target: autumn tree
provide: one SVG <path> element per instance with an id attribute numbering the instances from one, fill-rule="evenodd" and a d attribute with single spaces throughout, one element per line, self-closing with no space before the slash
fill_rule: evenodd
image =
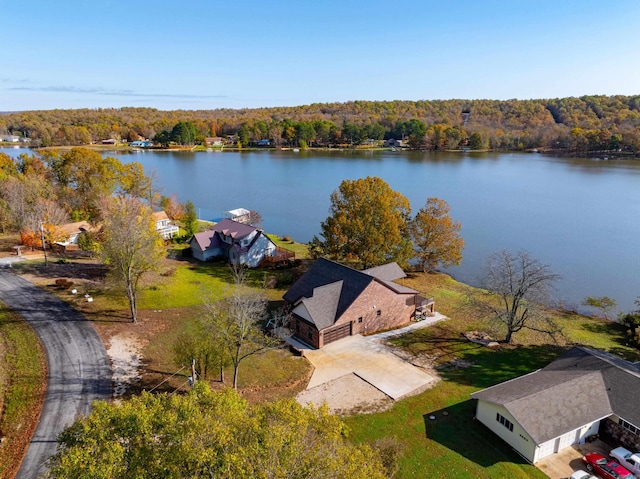
<path id="1" fill-rule="evenodd" d="M 37 248 L 42 248 L 41 233 L 37 230 L 33 230 L 26 228 L 20 231 L 20 244 L 26 247 L 31 249 L 32 251 Z"/>
<path id="2" fill-rule="evenodd" d="M 414 246 L 415 255 L 419 259 L 423 272 L 433 271 L 440 265 L 447 267 L 460 264 L 462 257 L 462 250 L 464 246 L 464 241 L 460 234 L 462 224 L 453 221 L 449 214 L 450 208 L 446 201 L 431 196 L 427 201 L 424 207 L 419 210 L 414 218 L 409 224 L 409 230 Z"/>
<path id="3" fill-rule="evenodd" d="M 554 273 L 549 266 L 530 256 L 527 252 L 521 251 L 516 254 L 503 250 L 490 256 L 485 265 L 480 282 L 488 297 L 483 301 L 476 303 L 481 307 L 486 309 L 497 323 L 506 330 L 504 342 L 511 343 L 513 335 L 523 329 L 546 333 L 552 336 L 559 332 L 558 327 L 546 313 L 544 307 L 548 304 L 550 291 L 560 276 Z"/>
<path id="4" fill-rule="evenodd" d="M 388 184 L 378 177 L 368 177 L 363 179 L 353 180 L 344 180 L 331 196 L 330 216 L 321 223 L 323 241 L 315 236 L 310 243 L 319 253 L 337 260 L 356 261 L 366 268 L 384 264 L 394 261 L 404 266 L 413 253 L 408 231 L 408 223 L 411 210 L 409 201 L 404 196 L 390 188 Z"/>
<path id="5" fill-rule="evenodd" d="M 58 191 L 58 196 L 63 199 L 69 213 L 75 221 L 92 219 L 97 216 L 98 204 L 102 199 L 114 193 L 120 182 L 123 165 L 117 159 L 110 157 L 104 157 L 98 152 L 84 148 L 74 148 L 69 151 L 61 153 L 52 152 L 45 156 Z"/>
<path id="6" fill-rule="evenodd" d="M 234 286 L 231 294 L 217 301 L 209 300 L 205 301 L 203 316 L 204 329 L 214 343 L 216 343 L 231 363 L 234 371 L 233 380 L 233 387 L 237 390 L 240 364 L 249 357 L 266 351 L 279 344 L 279 340 L 265 334 L 260 325 L 266 316 L 267 298 L 263 293 L 247 286 L 245 278 L 245 271 L 240 265 L 233 266 Z"/>
<path id="7" fill-rule="evenodd" d="M 185 206 L 179 202 L 176 195 L 174 193 L 168 197 L 164 196 L 161 197 L 160 204 L 161 208 L 165 211 L 170 219 L 175 220 L 180 220 L 184 218 L 185 212 Z"/>
<path id="8" fill-rule="evenodd" d="M 129 303 L 132 322 L 137 322 L 137 296 L 141 281 L 144 276 L 158 269 L 164 253 L 162 240 L 156 231 L 151 209 L 142 203 L 139 199 L 125 196 L 118 196 L 105 199 L 101 204 L 101 213 L 103 220 L 103 236 L 99 251 L 100 255 L 109 268 L 111 274 L 116 283 L 124 288 Z"/>
<path id="9" fill-rule="evenodd" d="M 200 382 L 186 395 L 153 395 L 145 392 L 126 401 L 116 403 L 96 402 L 90 414 L 77 420 L 60 434 L 58 451 L 51 459 L 48 478 L 99 479 L 145 477 L 238 479 L 243 478 L 297 479 L 334 478 L 367 479 L 384 479 L 387 475 L 381 457 L 367 445 L 354 445 L 347 441 L 348 430 L 338 417 L 329 414 L 327 408 L 303 407 L 293 399 L 285 399 L 251 406 L 232 389 L 213 392 L 204 382 Z"/>

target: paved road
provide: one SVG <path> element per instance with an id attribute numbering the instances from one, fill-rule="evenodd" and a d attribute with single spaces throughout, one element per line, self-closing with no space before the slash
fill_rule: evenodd
<path id="1" fill-rule="evenodd" d="M 37 333 L 45 349 L 48 366 L 48 385 L 40 420 L 16 479 L 33 479 L 46 470 L 46 459 L 56 452 L 56 440 L 60 432 L 80 415 L 88 415 L 94 400 L 108 400 L 111 395 L 111 374 L 109 362 L 104 345 L 92 326 L 81 314 L 59 299 L 37 287 L 28 281 L 9 272 L 0 270 L 0 300 L 26 319 Z"/>

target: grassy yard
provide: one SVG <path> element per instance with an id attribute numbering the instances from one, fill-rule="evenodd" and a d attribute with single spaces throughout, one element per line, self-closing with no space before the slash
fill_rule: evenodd
<path id="1" fill-rule="evenodd" d="M 46 269 L 41 259 L 16 264 L 14 270 L 73 305 L 90 319 L 107 346 L 110 338 L 117 335 L 132 338 L 140 347 L 144 368 L 141 380 L 129 390 L 130 395 L 151 388 L 166 380 L 157 390 L 171 392 L 185 383 L 190 373 L 187 367 L 170 379 L 167 379 L 184 365 L 175 363 L 173 352 L 174 345 L 179 337 L 193 327 L 194 321 L 201 313 L 200 306 L 206 298 L 219 298 L 231 292 L 233 285 L 232 271 L 225 262 L 199 262 L 181 255 L 178 248 L 171 246 L 159 274 L 150 280 L 147 286 L 140 291 L 138 300 L 139 322 L 133 325 L 128 318 L 128 303 L 121 292 L 111 287 L 102 269 L 93 260 L 71 259 L 66 262 L 59 262 L 59 258 L 52 257 Z M 250 357 L 240 365 L 239 386 L 248 398 L 258 401 L 293 395 L 305 387 L 311 368 L 307 361 L 293 355 L 286 349 L 279 349 Z M 269 308 L 274 309 L 281 305 L 283 294 L 297 277 L 297 269 L 246 270 L 248 285 L 258 288 L 269 287 L 264 290 L 269 300 Z M 57 278 L 67 278 L 74 283 L 72 287 L 58 288 L 55 284 Z M 213 372 L 212 387 L 220 387 L 217 372 Z M 225 384 L 229 385 L 232 378 L 232 370 L 227 367 Z M 88 293 L 94 301 L 89 302 L 84 298 Z M 70 293 L 72 288 L 77 289 L 77 294 Z"/>
<path id="2" fill-rule="evenodd" d="M 428 357 L 442 379 L 435 387 L 421 394 L 398 402 L 388 411 L 344 418 L 351 430 L 351 438 L 357 442 L 369 442 L 388 437 L 395 438 L 401 448 L 401 468 L 397 478 L 431 477 L 442 478 L 542 478 L 546 476 L 525 461 L 473 418 L 475 405 L 468 395 L 474 391 L 526 373 L 545 365 L 572 344 L 581 344 L 603 349 L 631 360 L 640 360 L 638 351 L 625 346 L 624 329 L 617 324 L 564 312 L 549 311 L 564 332 L 554 340 L 540 333 L 522 332 L 514 335 L 516 345 L 493 350 L 468 342 L 461 333 L 479 329 L 500 340 L 504 331 L 479 314 L 468 298 L 473 289 L 445 275 L 416 273 L 399 282 L 435 299 L 437 310 L 451 319 L 395 339 L 394 343 L 413 354 Z M 136 326 L 127 321 L 127 305 L 123 298 L 108 288 L 103 278 L 87 280 L 77 276 L 82 265 L 54 265 L 45 274 L 41 266 L 17 266 L 34 280 L 73 303 L 89 317 L 103 337 L 118 334 L 132 334 L 140 341 L 144 363 L 144 374 L 135 392 L 155 386 L 180 368 L 172 358 L 172 349 L 178 337 L 192 327 L 204 295 L 220 297 L 232 287 L 232 274 L 224 263 L 200 263 L 171 254 L 163 266 L 163 272 L 141 293 L 139 305 L 141 320 Z M 308 363 L 284 350 L 273 350 L 266 354 L 252 357 L 240 367 L 240 385 L 244 395 L 252 401 L 262 401 L 295 394 L 305 386 L 310 370 Z M 282 295 L 299 274 L 299 269 L 249 271 L 249 283 L 256 287 L 271 284 L 267 291 L 273 307 L 279 304 Z M 95 302 L 87 303 L 82 295 L 73 296 L 67 291 L 56 290 L 52 285 L 57 276 L 70 277 L 95 298 Z M 159 390 L 170 391 L 184 383 L 188 374 L 185 370 L 166 382 Z M 290 249 L 292 245 L 275 238 L 277 244 Z M 220 387 L 214 370 L 211 385 Z M 227 385 L 231 380 L 231 370 L 226 369 Z M 296 252 L 296 258 L 302 258 L 305 251 Z"/>
<path id="3" fill-rule="evenodd" d="M 380 413 L 344 418 L 352 431 L 351 437 L 357 442 L 369 442 L 392 436 L 399 442 L 402 451 L 401 468 L 397 478 L 431 477 L 438 478 L 545 478 L 544 474 L 526 462 L 480 423 L 474 420 L 475 402 L 469 396 L 472 392 L 524 374 L 546 365 L 572 344 L 580 344 L 606 350 L 631 360 L 640 360 L 639 351 L 625 346 L 624 329 L 614 323 L 561 312 L 551 312 L 564 331 L 556 344 L 544 335 L 524 332 L 515 335 L 516 345 L 493 350 L 467 341 L 460 333 L 474 329 L 500 334 L 499 330 L 486 319 L 480 318 L 466 300 L 469 288 L 445 275 L 418 274 L 406 279 L 403 283 L 436 298 L 436 309 L 451 319 L 393 340 L 394 344 L 416 355 L 427 355 L 442 379 L 435 387 L 421 394 L 398 402 L 390 410 Z"/>
<path id="4" fill-rule="evenodd" d="M 13 477 L 25 452 L 37 423 L 46 388 L 46 359 L 36 334 L 26 322 L 0 305 L 0 436 L 3 440 L 0 444 L 0 477 Z"/>

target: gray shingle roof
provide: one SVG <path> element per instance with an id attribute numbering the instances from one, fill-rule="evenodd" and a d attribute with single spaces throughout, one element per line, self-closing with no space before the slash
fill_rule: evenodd
<path id="1" fill-rule="evenodd" d="M 397 293 L 416 293 L 415 291 L 389 281 L 381 280 L 365 272 L 356 270 L 324 258 L 319 258 L 302 277 L 298 279 L 284 295 L 284 299 L 292 304 L 303 301 L 313 322 L 319 330 L 333 325 L 369 285 L 374 281 L 378 281 Z M 328 285 L 334 285 L 339 282 L 341 287 L 321 288 Z M 309 304 L 313 305 L 310 310 Z"/>
<path id="2" fill-rule="evenodd" d="M 292 303 L 297 302 L 303 298 L 312 298 L 316 288 L 341 281 L 344 283 L 338 292 L 336 288 L 323 291 L 324 301 L 328 300 L 327 295 L 330 293 L 338 296 L 337 307 L 331 324 L 344 313 L 347 309 L 374 279 L 373 277 L 356 270 L 324 258 L 320 258 L 314 262 L 310 269 L 291 286 L 284 296 L 285 300 Z M 313 317 L 314 324 L 319 328 L 315 321 Z"/>
<path id="3" fill-rule="evenodd" d="M 363 270 L 362 272 L 368 274 L 377 278 L 384 281 L 394 281 L 406 277 L 405 273 L 396 262 L 392 262 L 387 264 Z"/>
<path id="4" fill-rule="evenodd" d="M 581 347 L 574 347 L 555 361 L 535 372 L 494 386 L 472 394 L 474 398 L 501 405 L 506 408 L 531 437 L 539 444 L 593 421 L 615 414 L 636 425 L 640 423 L 640 371 L 637 366 L 603 352 Z"/>
<path id="5" fill-rule="evenodd" d="M 344 281 L 341 280 L 333 283 L 315 288 L 313 296 L 309 298 L 303 298 L 302 303 L 310 316 L 319 331 L 333 325 L 337 317 L 336 313 L 338 308 L 339 302 Z"/>

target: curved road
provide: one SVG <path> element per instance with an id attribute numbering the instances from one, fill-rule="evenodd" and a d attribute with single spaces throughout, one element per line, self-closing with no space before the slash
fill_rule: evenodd
<path id="1" fill-rule="evenodd" d="M 58 435 L 80 415 L 88 415 L 94 400 L 108 400 L 111 396 L 111 369 L 105 347 L 94 329 L 84 316 L 64 302 L 22 278 L 6 271 L 0 271 L 0 300 L 29 322 L 38 335 L 46 352 L 48 367 L 48 382 L 44 404 L 38 425 L 16 478 L 21 479 L 33 479 L 46 471 L 46 460 L 56 452 Z"/>

